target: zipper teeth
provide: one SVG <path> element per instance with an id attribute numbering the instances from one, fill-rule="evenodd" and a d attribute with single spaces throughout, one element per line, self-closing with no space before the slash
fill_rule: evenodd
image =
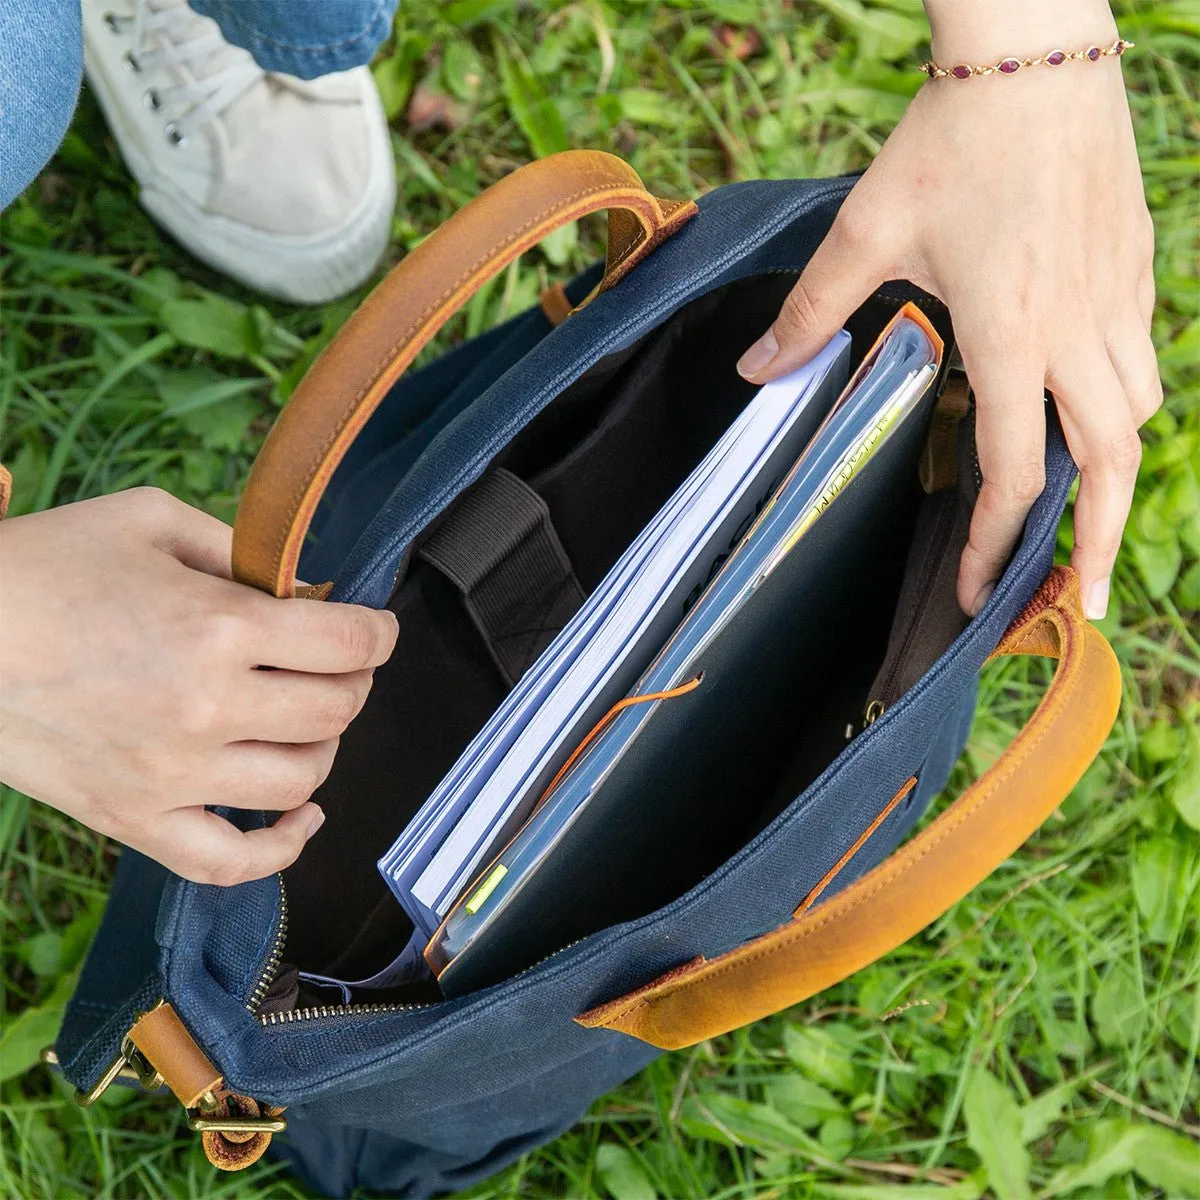
<path id="1" fill-rule="evenodd" d="M 259 1009 L 277 974 L 285 944 L 288 926 L 288 907 L 286 890 L 281 873 L 277 875 L 280 898 L 279 918 L 271 949 L 263 969 L 245 1006 L 253 1015 L 259 1015 Z"/>
<path id="2" fill-rule="evenodd" d="M 323 1006 L 259 1014 L 258 1019 L 263 1027 L 309 1021 L 314 1019 L 382 1014 L 403 1011 L 419 1010 L 431 1006 L 426 1004 L 373 1003 L 369 1004 L 343 1004 Z"/>

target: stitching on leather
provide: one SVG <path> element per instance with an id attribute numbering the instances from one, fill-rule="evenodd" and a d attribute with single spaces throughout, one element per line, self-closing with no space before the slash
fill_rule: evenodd
<path id="1" fill-rule="evenodd" d="M 277 538 L 274 547 L 276 573 L 282 565 L 281 559 L 290 537 L 295 519 L 316 474 L 331 448 L 343 434 L 348 424 L 358 411 L 363 399 L 379 381 L 387 366 L 394 361 L 398 351 L 426 324 L 430 316 L 458 289 L 491 260 L 505 253 L 531 229 L 543 222 L 559 209 L 591 195 L 632 185 L 622 185 L 606 181 L 588 186 L 553 202 L 510 234 L 506 239 L 483 254 L 434 300 L 419 315 L 377 361 L 370 373 L 369 378 L 343 412 L 336 426 L 311 462 L 302 485 L 294 493 L 288 504 L 286 524 Z"/>
<path id="2" fill-rule="evenodd" d="M 634 243 L 606 268 L 605 277 L 614 271 L 636 252 L 655 248 L 672 233 L 677 225 L 684 223 L 683 213 L 679 206 L 686 208 L 697 209 L 693 201 L 681 201 L 670 212 L 663 210 L 664 222 L 657 231 L 643 231 L 643 238 Z M 601 288 L 604 284 L 604 279 L 601 279 Z M 688 219 L 693 214 L 688 212 Z M 660 210 L 664 207 L 660 204 Z"/>
<path id="3" fill-rule="evenodd" d="M 908 872 L 978 811 L 983 802 L 1014 774 L 1047 735 L 1052 722 L 1047 718 L 1041 731 L 1033 737 L 1024 729 L 1014 740 L 1011 749 L 1014 753 L 1010 769 L 995 779 L 992 787 L 968 809 L 964 809 L 952 822 L 948 820 L 940 836 L 932 840 L 914 857 L 880 877 L 876 884 L 849 904 L 835 909 L 837 900 L 829 902 L 830 911 L 823 919 L 788 932 L 786 925 L 779 928 L 785 932 L 763 935 L 774 940 L 771 945 L 739 954 L 735 961 L 701 970 L 704 974 L 692 980 L 674 982 L 662 999 L 674 999 L 701 985 L 708 983 L 743 966 L 762 961 L 783 950 L 795 946 L 833 921 L 844 917 Z M 1067 660 L 1076 647 L 1076 631 L 1057 605 L 1049 610 L 1064 642 L 1061 658 Z M 645 996 L 601 1020 L 598 1025 L 609 1027 L 633 1013 L 656 1002 L 658 997 Z M 1064 694 L 1065 684 L 1057 689 L 1053 680 L 1046 698 L 1048 718 L 1057 716 L 1065 704 Z"/>

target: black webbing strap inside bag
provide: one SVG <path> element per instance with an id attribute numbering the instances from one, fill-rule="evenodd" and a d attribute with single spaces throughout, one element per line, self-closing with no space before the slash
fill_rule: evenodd
<path id="1" fill-rule="evenodd" d="M 580 607 L 586 597 L 552 524 L 545 501 L 524 482 L 503 468 L 489 472 L 470 488 L 419 549 L 418 556 L 446 576 L 461 591 L 467 612 L 483 638 L 496 665 L 512 686 Z"/>

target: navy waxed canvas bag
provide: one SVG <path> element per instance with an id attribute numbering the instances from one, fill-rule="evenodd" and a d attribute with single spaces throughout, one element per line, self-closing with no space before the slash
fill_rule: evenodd
<path id="1" fill-rule="evenodd" d="M 447 1002 L 422 984 L 339 994 L 302 979 L 300 972 L 357 980 L 380 968 L 405 941 L 404 917 L 374 868 L 377 859 L 564 619 L 544 610 L 517 657 L 498 653 L 470 613 L 475 580 L 449 577 L 423 550 L 433 530 L 446 530 L 462 496 L 500 468 L 528 484 L 585 592 L 603 575 L 755 391 L 733 369 L 740 352 L 766 327 L 832 221 L 853 180 L 765 181 L 726 185 L 693 204 L 655 200 L 626 165 L 607 154 L 577 151 L 529 164 L 497 183 L 409 255 L 350 319 L 294 393 L 256 463 L 234 527 L 236 577 L 283 596 L 308 579 L 312 596 L 393 608 L 400 639 L 318 795 L 327 825 L 284 875 L 227 888 L 187 883 L 130 850 L 122 855 L 105 917 L 54 1049 L 85 1102 L 119 1077 L 175 1092 L 215 1163 L 234 1170 L 271 1149 L 323 1194 L 433 1195 L 467 1186 L 570 1127 L 592 1101 L 667 1049 L 696 1043 L 797 1003 L 880 957 L 934 920 L 1015 850 L 1069 792 L 1108 734 L 1120 694 L 1116 662 L 1102 636 L 1083 619 L 1074 574 L 1051 566 L 1057 525 L 1076 471 L 1049 406 L 1045 485 L 1009 567 L 981 613 L 968 623 L 954 603 L 953 577 L 979 482 L 967 383 L 948 355 L 930 419 L 857 484 L 862 503 L 834 508 L 810 531 L 829 569 L 804 614 L 824 632 L 819 659 L 791 662 L 788 619 L 772 635 L 771 718 L 717 746 L 728 821 L 713 823 L 707 872 L 661 906 L 587 937 L 500 984 Z M 508 323 L 405 375 L 419 351 L 476 290 L 552 229 L 599 209 L 609 211 L 608 259 Z M 1028 725 L 985 773 L 932 822 L 908 836 L 966 742 L 980 668 L 991 655 L 1029 653 L 1055 658 L 1055 676 Z M 933 299 L 898 283 L 874 296 L 848 324 L 858 362 L 899 305 L 914 299 L 950 344 L 948 315 Z"/>

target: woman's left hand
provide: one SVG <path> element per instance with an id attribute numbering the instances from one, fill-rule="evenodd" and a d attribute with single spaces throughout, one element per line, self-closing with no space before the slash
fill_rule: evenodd
<path id="1" fill-rule="evenodd" d="M 1159 406 L 1163 397 L 1149 331 L 1154 300 L 1153 239 L 1119 61 L 1115 58 L 977 79 L 931 81 L 922 88 L 843 208 L 768 332 L 742 358 L 738 369 L 751 382 L 766 383 L 807 361 L 883 281 L 904 277 L 947 303 L 977 404 L 977 446 L 984 481 L 957 580 L 960 605 L 973 615 L 989 597 L 1021 533 L 1028 511 L 1044 486 L 1045 388 L 1052 395 L 1082 480 L 1075 509 L 1074 565 L 1080 574 L 1088 616 L 1100 618 L 1107 609 L 1110 575 L 1130 506 L 1140 457 L 1139 427 Z"/>

